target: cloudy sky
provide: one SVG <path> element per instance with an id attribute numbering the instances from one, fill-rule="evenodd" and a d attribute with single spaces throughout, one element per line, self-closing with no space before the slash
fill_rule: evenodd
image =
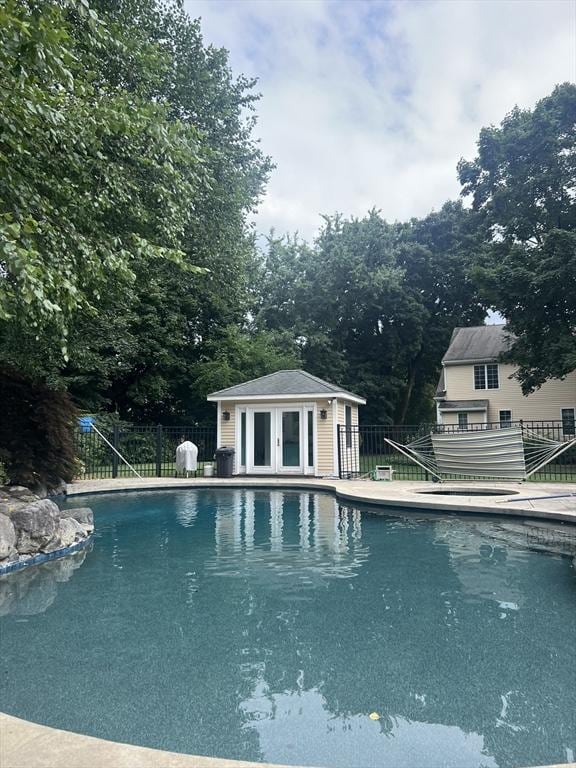
<path id="1" fill-rule="evenodd" d="M 363 215 L 370 207 L 378 207 L 389 221 L 423 215 L 459 194 L 455 165 L 460 157 L 472 158 L 480 127 L 498 123 L 513 106 L 531 107 L 559 82 L 576 80 L 576 0 L 268 0 L 184 0 L 190 15 L 201 18 L 205 42 L 228 48 L 233 71 L 259 78 L 258 132 L 263 148 L 277 163 L 256 221 L 261 233 L 274 226 L 278 233 L 298 230 L 304 237 L 312 237 L 320 224 L 320 214 L 340 211 L 347 215 Z"/>

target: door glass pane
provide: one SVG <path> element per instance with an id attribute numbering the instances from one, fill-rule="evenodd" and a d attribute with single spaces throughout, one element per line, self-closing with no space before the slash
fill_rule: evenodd
<path id="1" fill-rule="evenodd" d="M 300 411 L 282 412 L 282 465 L 296 467 L 300 465 Z"/>
<path id="2" fill-rule="evenodd" d="M 256 412 L 254 415 L 254 443 L 253 447 L 254 459 L 254 466 L 260 466 L 267 467 L 271 466 L 271 412 Z"/>
<path id="3" fill-rule="evenodd" d="M 246 466 L 246 413 L 245 411 L 241 413 L 241 423 L 240 427 L 241 431 L 240 437 L 241 449 L 241 466 Z"/>
<path id="4" fill-rule="evenodd" d="M 313 411 L 307 411 L 307 444 L 308 458 L 307 465 L 310 467 L 314 466 L 314 453 L 313 426 L 314 416 Z"/>

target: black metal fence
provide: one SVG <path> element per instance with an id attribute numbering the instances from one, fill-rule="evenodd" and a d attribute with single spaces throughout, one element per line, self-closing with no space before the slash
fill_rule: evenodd
<path id="1" fill-rule="evenodd" d="M 202 476 L 204 463 L 212 463 L 217 441 L 216 427 L 181 426 L 177 427 L 155 426 L 137 426 L 115 425 L 107 428 L 98 426 L 99 430 L 109 442 L 134 468 L 140 475 L 150 477 L 172 477 L 176 475 L 175 456 L 177 447 L 183 438 L 192 442 L 198 447 L 198 470 L 190 475 Z M 79 478 L 84 479 L 112 478 L 132 476 L 131 470 L 94 429 L 84 430 L 80 427 L 75 434 L 77 455 L 80 462 Z"/>
<path id="2" fill-rule="evenodd" d="M 386 442 L 386 438 L 400 444 L 405 445 L 434 433 L 473 431 L 511 427 L 522 427 L 525 446 L 537 445 L 541 439 L 567 442 L 575 436 L 566 432 L 566 424 L 559 421 L 517 421 L 504 424 L 469 424 L 465 429 L 455 425 L 424 424 L 420 425 L 354 425 L 350 427 L 338 425 L 339 478 L 349 479 L 369 476 L 377 466 L 389 466 L 394 470 L 393 478 L 403 480 L 432 480 L 433 476 L 423 468 Z M 576 482 L 576 445 L 573 445 L 540 470 L 530 476 L 529 480 L 544 482 Z M 463 480 L 461 475 L 454 475 L 446 479 Z M 468 480 L 487 478 L 469 476 Z"/>

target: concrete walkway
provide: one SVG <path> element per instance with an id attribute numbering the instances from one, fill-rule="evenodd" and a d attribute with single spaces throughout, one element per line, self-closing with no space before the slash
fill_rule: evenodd
<path id="1" fill-rule="evenodd" d="M 287 488 L 332 491 L 345 503 L 370 504 L 389 509 L 501 515 L 513 517 L 553 520 L 576 524 L 576 497 L 560 499 L 544 499 L 550 495 L 576 493 L 576 484 L 529 483 L 446 483 L 441 486 L 426 482 L 393 482 L 353 481 L 307 478 L 260 478 L 239 477 L 230 479 L 193 479 L 187 480 L 167 478 L 127 479 L 80 481 L 69 486 L 69 495 L 82 503 L 82 494 L 123 491 L 213 487 L 242 488 Z M 0 714 L 0 768 L 267 768 L 272 764 L 247 762 L 181 754 L 117 743 L 51 728 Z M 422 491 L 445 491 L 451 489 L 472 489 L 476 494 L 484 490 L 505 489 L 511 493 L 500 496 L 465 495 L 461 496 L 429 494 Z M 530 497 L 530 501 L 513 501 L 519 497 Z M 576 762 L 562 766 L 576 768 Z M 289 768 L 275 764 L 275 768 Z"/>

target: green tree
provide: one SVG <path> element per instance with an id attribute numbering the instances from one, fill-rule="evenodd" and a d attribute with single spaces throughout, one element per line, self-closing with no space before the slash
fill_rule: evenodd
<path id="1" fill-rule="evenodd" d="M 526 395 L 550 378 L 562 378 L 576 367 L 576 84 L 565 83 L 556 87 L 551 95 L 539 101 L 533 110 L 514 109 L 499 126 L 482 129 L 478 143 L 478 154 L 474 161 L 460 161 L 458 169 L 463 195 L 472 197 L 473 207 L 482 216 L 488 235 L 488 245 L 478 262 L 475 274 L 486 300 L 507 319 L 510 329 L 517 339 L 507 358 L 519 365 L 517 374 Z"/>
<path id="2" fill-rule="evenodd" d="M 244 329 L 252 300 L 249 281 L 255 266 L 254 237 L 246 217 L 255 208 L 271 166 L 252 136 L 255 100 L 254 81 L 232 77 L 225 50 L 204 46 L 198 22 L 190 20 L 178 3 L 159 4 L 151 0 L 76 2 L 34 3 L 14 0 L 7 4 L 3 19 L 7 45 L 3 62 L 12 99 L 9 106 L 20 121 L 11 129 L 9 111 L 4 112 L 5 158 L 13 158 L 15 145 L 21 146 L 23 161 L 0 178 L 0 204 L 9 234 L 27 206 L 59 245 L 56 250 L 44 236 L 20 242 L 18 256 L 10 256 L 16 246 L 4 239 L 2 298 L 5 310 L 0 327 L 0 358 L 17 369 L 69 390 L 82 408 L 115 408 L 125 417 L 138 420 L 194 420 L 198 399 L 192 388 L 195 364 L 204 361 L 213 339 L 222 336 L 230 325 Z M 25 66 L 25 56 L 36 62 L 35 46 L 68 63 L 69 78 L 63 83 L 61 71 L 50 63 L 34 71 Z M 33 90 L 38 109 L 56 114 L 54 131 L 31 110 L 37 121 L 28 126 L 29 90 Z M 23 76 L 32 83 L 27 91 L 15 87 Z M 26 294 L 31 274 L 37 281 Z M 198 267 L 209 270 L 199 277 Z"/>
<path id="3" fill-rule="evenodd" d="M 135 278 L 131 263 L 137 259 L 172 259 L 183 268 L 194 269 L 185 258 L 182 249 L 188 216 L 187 202 L 196 199 L 210 182 L 205 163 L 208 153 L 195 126 L 171 119 L 166 105 L 103 79 L 99 61 L 119 54 L 125 40 L 115 37 L 84 0 L 75 2 L 7 0 L 0 9 L 0 256 L 3 274 L 0 284 L 0 311 L 2 340 L 18 338 L 20 329 L 37 328 L 39 337 L 53 335 L 66 358 L 69 325 L 76 312 L 93 308 L 112 283 L 127 284 Z M 141 48 L 138 61 L 141 76 L 153 78 L 167 66 L 161 53 L 152 45 Z M 21 358 L 17 367 L 37 373 L 42 367 L 42 356 Z M 10 349 L 12 360 L 18 359 L 18 347 Z"/>
<path id="4" fill-rule="evenodd" d="M 433 394 L 443 354 L 455 325 L 482 321 L 484 309 L 466 272 L 481 244 L 476 216 L 457 203 L 447 203 L 440 212 L 404 225 L 390 225 L 374 210 L 361 220 L 329 216 L 313 248 L 293 238 L 281 239 L 271 238 L 262 276 L 262 298 L 256 321 L 262 327 L 290 332 L 301 350 L 303 364 L 310 372 L 338 383 L 367 397 L 368 404 L 360 411 L 364 422 L 405 423 L 433 419 Z"/>

